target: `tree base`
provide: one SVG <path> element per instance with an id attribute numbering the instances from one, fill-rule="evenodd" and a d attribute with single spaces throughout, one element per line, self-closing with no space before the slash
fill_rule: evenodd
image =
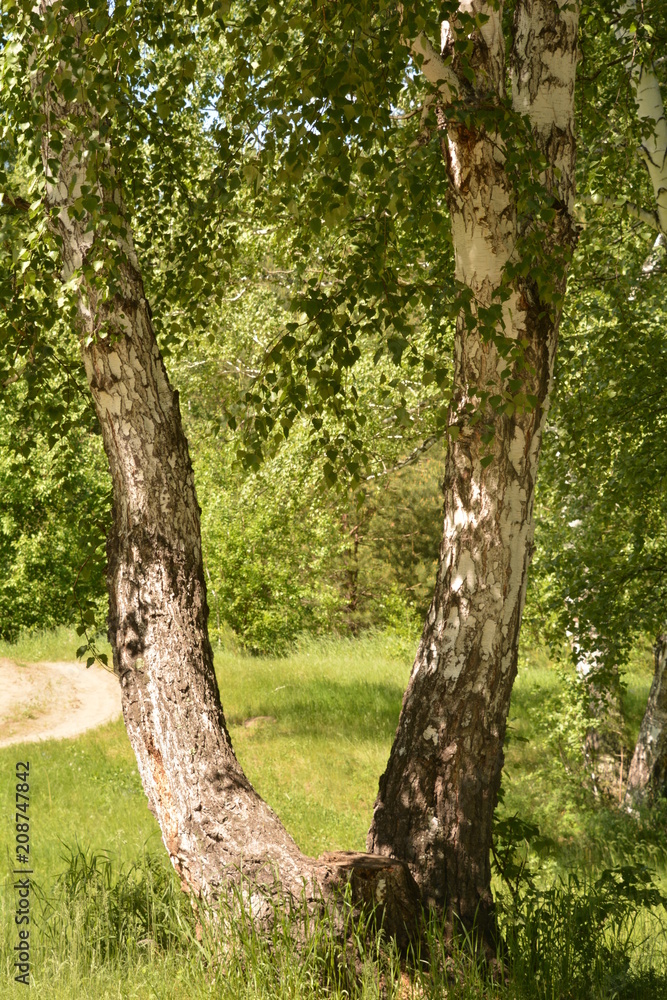
<path id="1" fill-rule="evenodd" d="M 418 937 L 422 919 L 422 904 L 419 889 L 406 863 L 399 860 L 382 856 L 353 852 L 339 851 L 323 853 L 315 862 L 316 867 L 315 876 L 326 898 L 333 896 L 349 885 L 351 889 L 351 902 L 356 907 L 373 910 L 386 935 L 395 939 L 399 949 L 403 951 Z"/>

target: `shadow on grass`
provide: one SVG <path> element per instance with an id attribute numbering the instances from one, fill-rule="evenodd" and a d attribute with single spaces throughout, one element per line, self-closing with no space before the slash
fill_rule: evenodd
<path id="1" fill-rule="evenodd" d="M 323 678 L 296 685 L 286 685 L 284 692 L 258 699 L 252 706 L 252 715 L 276 718 L 281 736 L 288 730 L 293 736 L 337 736 L 354 740 L 391 741 L 397 725 L 403 692 L 399 685 L 386 682 L 339 682 Z M 228 715 L 230 725 L 241 725 L 246 717 L 238 713 Z M 265 730 L 268 736 L 273 730 Z"/>

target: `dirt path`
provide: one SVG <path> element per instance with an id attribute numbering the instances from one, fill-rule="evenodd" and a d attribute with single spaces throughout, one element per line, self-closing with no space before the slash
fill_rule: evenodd
<path id="1" fill-rule="evenodd" d="M 21 742 L 69 738 L 116 718 L 121 712 L 120 686 L 117 677 L 94 664 L 89 670 L 81 663 L 47 662 L 26 664 L 0 659 L 0 747 Z"/>

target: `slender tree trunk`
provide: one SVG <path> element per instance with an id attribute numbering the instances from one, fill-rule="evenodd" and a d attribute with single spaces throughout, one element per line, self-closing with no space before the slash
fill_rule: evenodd
<path id="1" fill-rule="evenodd" d="M 645 802 L 650 802 L 667 793 L 667 689 L 665 674 L 667 663 L 667 636 L 663 635 L 658 638 L 654 647 L 655 671 L 647 705 L 629 770 L 624 804 L 629 811 Z M 659 261 L 659 249 L 667 232 L 667 117 L 659 80 L 653 65 L 636 61 L 634 50 L 627 66 L 635 99 L 639 121 L 654 123 L 651 132 L 642 139 L 640 153 L 647 168 L 655 200 L 654 212 L 643 214 L 643 221 L 648 221 L 659 233 L 651 253 L 642 269 L 647 273 L 653 271 Z M 623 13 L 637 7 L 636 0 L 632 0 L 621 7 Z M 617 38 L 627 41 L 625 28 L 617 30 Z"/>
<path id="2" fill-rule="evenodd" d="M 650 803 L 667 793 L 667 635 L 661 635 L 654 646 L 655 671 L 646 709 L 629 770 L 625 800 L 625 805 L 630 811 L 643 803 Z"/>
<path id="3" fill-rule="evenodd" d="M 103 341 L 95 340 L 82 350 L 86 371 L 102 431 L 114 486 L 113 525 L 107 546 L 110 602 L 109 635 L 114 655 L 114 668 L 121 678 L 125 723 L 151 807 L 157 816 L 172 862 L 188 884 L 198 889 L 218 888 L 227 868 L 238 865 L 252 878 L 271 879 L 273 865 L 279 870 L 285 891 L 297 891 L 304 870 L 301 854 L 273 812 L 253 790 L 236 759 L 224 721 L 207 630 L 208 611 L 201 553 L 199 512 L 187 444 L 182 429 L 177 394 L 171 389 L 156 343 L 139 273 L 126 265 L 122 308 L 123 330 Z"/>
<path id="4" fill-rule="evenodd" d="M 530 412 L 514 407 L 490 417 L 495 435 L 489 451 L 482 442 L 483 424 L 472 425 L 467 415 L 481 388 L 502 393 L 506 360 L 463 314 L 459 317 L 455 343 L 454 387 L 449 423 L 460 432 L 450 437 L 444 486 L 445 522 L 435 592 L 404 699 L 393 748 L 379 788 L 367 849 L 407 860 L 419 885 L 426 905 L 456 913 L 469 926 L 476 917 L 482 933 L 493 935 L 489 856 L 492 820 L 500 783 L 507 714 L 517 666 L 517 648 L 533 534 L 532 509 L 541 436 L 549 400 L 560 309 L 541 300 L 537 284 L 530 276 L 514 281 L 503 307 L 504 336 L 523 341 L 531 368 L 524 376 L 524 390 L 538 400 Z M 530 119 L 535 140 L 549 163 L 543 181 L 556 197 L 554 219 L 544 231 L 543 267 L 549 268 L 551 255 L 573 244 L 575 233 L 571 215 L 574 189 L 573 95 L 577 50 L 577 9 L 550 2 L 518 2 L 515 8 L 512 68 L 513 107 Z M 523 229 L 517 218 L 515 193 L 499 134 L 448 117 L 446 104 L 442 112 L 457 279 L 472 291 L 473 312 L 491 305 Z M 476 36 L 472 62 L 477 73 L 471 103 L 499 105 L 504 97 L 505 76 L 502 10 L 483 3 L 465 3 L 460 7 L 489 17 Z M 451 55 L 456 25 L 443 26 L 443 52 Z M 427 53 L 434 83 L 444 78 L 434 54 Z M 554 281 L 558 292 L 564 292 L 564 275 Z"/>
<path id="5" fill-rule="evenodd" d="M 197 892 L 218 891 L 228 869 L 241 868 L 250 876 L 271 878 L 273 865 L 279 870 L 286 891 L 298 891 L 304 869 L 302 855 L 279 821 L 248 782 L 234 754 L 222 712 L 207 629 L 208 612 L 201 551 L 200 518 L 188 448 L 182 428 L 177 394 L 172 390 L 158 349 L 136 257 L 126 232 L 121 291 L 108 301 L 99 301 L 97 290 L 82 279 L 79 288 L 79 315 L 83 362 L 103 437 L 113 483 L 113 525 L 108 538 L 109 632 L 116 672 L 120 677 L 124 718 L 151 809 L 158 819 L 166 848 L 180 876 Z M 84 171 L 73 153 L 64 146 L 58 185 L 47 185 L 49 207 L 57 206 L 65 279 L 76 271 L 95 247 L 85 226 L 68 213 Z M 45 159 L 54 157 L 46 139 Z"/>
<path id="6" fill-rule="evenodd" d="M 151 810 L 158 820 L 166 849 L 185 889 L 216 900 L 242 879 L 250 888 L 252 912 L 259 922 L 271 920 L 276 893 L 316 908 L 346 882 L 352 882 L 353 900 L 382 907 L 386 930 L 404 942 L 418 919 L 419 896 L 408 868 L 399 861 L 380 863 L 378 858 L 341 852 L 314 859 L 304 856 L 273 811 L 254 790 L 236 758 L 225 723 L 207 630 L 208 611 L 201 549 L 200 518 L 188 448 L 182 427 L 177 393 L 172 390 L 158 348 L 138 266 L 131 244 L 125 243 L 121 294 L 100 304 L 94 288 L 80 282 L 79 315 L 83 361 L 101 429 L 113 482 L 113 525 L 108 538 L 109 632 L 115 671 L 120 678 L 125 723 Z M 74 273 L 94 246 L 82 224 L 69 215 L 70 198 L 76 198 L 78 161 L 64 148 L 58 185 L 48 185 L 49 207 L 57 206 L 65 277 Z"/>
<path id="7" fill-rule="evenodd" d="M 652 213 L 643 212 L 643 221 L 647 221 L 662 234 L 667 234 L 667 118 L 659 79 L 653 65 L 641 62 L 633 45 L 630 59 L 626 66 L 635 100 L 637 116 L 643 123 L 652 122 L 652 131 L 641 140 L 640 153 L 648 172 L 655 200 L 655 209 Z M 619 41 L 635 41 L 625 28 L 621 27 L 615 32 Z M 622 15 L 637 8 L 637 0 L 630 0 L 621 6 Z"/>
<path id="8" fill-rule="evenodd" d="M 354 636 L 358 635 L 359 631 L 358 611 L 359 607 L 359 568 L 358 553 L 360 536 L 359 523 L 354 524 L 350 529 L 348 515 L 344 514 L 342 520 L 342 527 L 349 541 L 348 547 L 344 554 L 344 582 L 345 612 L 350 633 Z"/>
<path id="9" fill-rule="evenodd" d="M 590 725 L 585 735 L 582 746 L 587 778 L 596 797 L 603 795 L 618 799 L 618 789 L 623 781 L 623 768 L 618 766 L 624 757 L 623 724 L 618 667 L 605 667 L 602 651 L 595 648 L 582 648 L 579 622 L 577 618 L 573 622 L 574 632 L 570 637 L 570 645 L 576 658 L 576 673 L 588 696 L 587 710 L 590 718 Z M 589 627 L 588 638 L 595 640 L 597 636 L 593 628 Z"/>
<path id="10" fill-rule="evenodd" d="M 50 223 L 61 247 L 63 280 L 76 282 L 82 359 L 101 430 L 113 483 L 113 523 L 108 540 L 109 631 L 114 668 L 120 679 L 124 720 L 151 810 L 158 820 L 166 850 L 186 890 L 214 901 L 242 882 L 248 889 L 252 914 L 260 924 L 270 922 L 278 893 L 317 910 L 346 882 L 352 883 L 352 900 L 382 907 L 386 930 L 404 941 L 416 923 L 420 897 L 408 869 L 402 862 L 346 852 L 324 855 L 318 860 L 304 856 L 275 814 L 252 787 L 234 753 L 222 709 L 207 629 L 208 616 L 198 506 L 188 445 L 182 427 L 178 396 L 170 385 L 156 339 L 129 224 L 123 221 L 114 247 L 104 246 L 89 214 L 76 207 L 85 184 L 122 221 L 124 210 L 119 188 L 100 185 L 100 175 L 110 184 L 110 163 L 96 164 L 86 148 L 86 136 L 99 128 L 92 107 L 69 104 L 49 82 L 42 87 L 38 77 L 34 90 L 42 98 L 45 118 L 42 149 Z M 109 295 L 108 273 L 113 261 L 115 290 Z M 79 42 L 86 33 L 85 22 L 78 21 Z"/>

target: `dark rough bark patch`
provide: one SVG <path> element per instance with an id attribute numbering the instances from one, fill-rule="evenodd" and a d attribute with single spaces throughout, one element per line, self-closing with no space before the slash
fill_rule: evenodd
<path id="1" fill-rule="evenodd" d="M 385 933 L 396 940 L 399 947 L 403 950 L 419 936 L 422 914 L 421 895 L 407 865 L 402 861 L 362 853 L 338 851 L 323 854 L 315 861 L 318 868 L 317 878 L 326 896 L 341 890 L 348 883 L 351 889 L 351 901 L 355 906 L 374 911 Z"/>

